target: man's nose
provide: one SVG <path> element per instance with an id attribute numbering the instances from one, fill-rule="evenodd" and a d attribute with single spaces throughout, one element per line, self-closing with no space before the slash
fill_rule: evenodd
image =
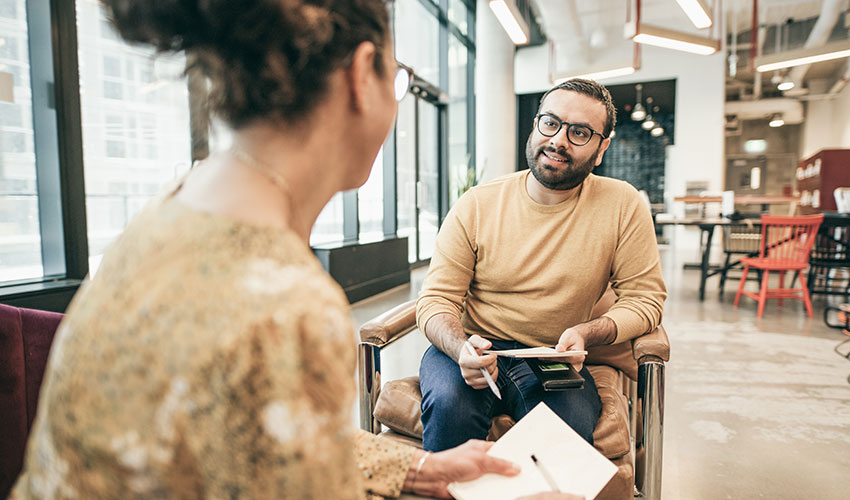
<path id="1" fill-rule="evenodd" d="M 572 146 L 568 139 L 568 127 L 564 126 L 554 135 L 549 138 L 549 144 L 553 147 L 560 150 L 562 146 L 565 150 L 569 150 Z"/>

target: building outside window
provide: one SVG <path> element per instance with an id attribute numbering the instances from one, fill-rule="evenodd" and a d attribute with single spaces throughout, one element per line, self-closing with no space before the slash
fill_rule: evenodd
<path id="1" fill-rule="evenodd" d="M 89 255 L 93 257 L 99 256 L 138 212 L 166 186 L 189 170 L 191 158 L 188 87 L 184 75 L 185 59 L 183 55 L 156 55 L 150 47 L 129 45 L 122 41 L 107 21 L 102 6 L 89 0 L 77 0 L 77 30 L 88 240 Z"/>
<path id="2" fill-rule="evenodd" d="M 5 86 L 5 91 L 0 87 L 0 282 L 38 278 L 44 274 L 42 262 L 39 211 L 37 192 L 30 73 L 29 37 L 24 0 L 0 0 L 0 86 Z"/>

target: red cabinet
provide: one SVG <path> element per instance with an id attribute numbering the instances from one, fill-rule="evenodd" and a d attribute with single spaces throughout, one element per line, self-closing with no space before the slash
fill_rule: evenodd
<path id="1" fill-rule="evenodd" d="M 834 189 L 838 187 L 850 187 L 850 149 L 828 149 L 822 150 L 800 162 L 796 172 L 796 182 L 797 190 L 800 196 L 800 214 L 810 214 L 824 212 L 833 212 L 837 210 L 834 194 Z"/>

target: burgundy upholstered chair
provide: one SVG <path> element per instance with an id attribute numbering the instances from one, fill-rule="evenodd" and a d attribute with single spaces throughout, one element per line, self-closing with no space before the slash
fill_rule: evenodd
<path id="1" fill-rule="evenodd" d="M 44 371 L 54 334 L 63 316 L 57 313 L 20 308 L 0 304 L 0 435 L 0 499 L 6 498 L 21 470 L 28 434 L 34 420 Z"/>

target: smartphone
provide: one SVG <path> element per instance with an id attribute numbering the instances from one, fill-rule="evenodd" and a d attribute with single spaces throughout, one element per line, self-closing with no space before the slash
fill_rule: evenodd
<path id="1" fill-rule="evenodd" d="M 543 362 L 538 364 L 539 368 L 545 372 L 568 371 L 570 366 L 565 363 L 547 363 Z"/>
<path id="2" fill-rule="evenodd" d="M 544 390 L 549 391 L 558 391 L 576 388 L 583 388 L 584 384 L 584 379 L 575 369 L 572 364 L 567 363 L 547 361 L 543 359 L 533 358 L 527 358 L 526 361 L 540 382 Z"/>

